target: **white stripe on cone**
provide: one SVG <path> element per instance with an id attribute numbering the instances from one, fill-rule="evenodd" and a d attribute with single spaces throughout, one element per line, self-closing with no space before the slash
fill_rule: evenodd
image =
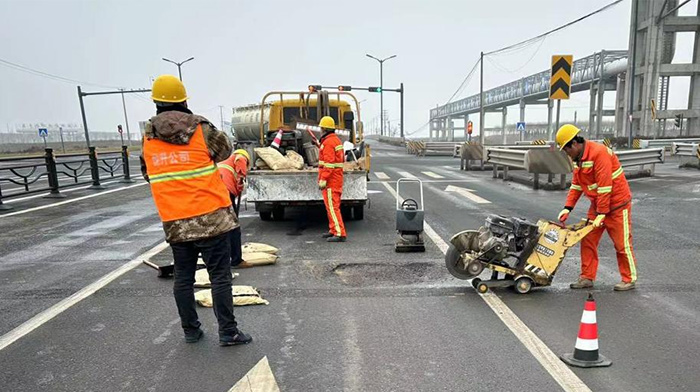
<path id="1" fill-rule="evenodd" d="M 584 351 L 594 351 L 599 349 L 598 343 L 598 339 L 585 339 L 577 338 L 575 346 L 576 349 Z"/>
<path id="2" fill-rule="evenodd" d="M 594 311 L 588 311 L 584 310 L 582 315 L 581 322 L 581 323 L 590 324 L 595 324 L 597 323 L 596 318 L 596 312 Z"/>

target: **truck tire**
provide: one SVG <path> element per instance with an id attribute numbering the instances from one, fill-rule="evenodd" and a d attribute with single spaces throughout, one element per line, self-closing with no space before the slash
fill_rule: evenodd
<path id="1" fill-rule="evenodd" d="M 285 216 L 285 207 L 281 206 L 277 207 L 275 207 L 272 211 L 272 216 L 275 221 L 283 221 Z"/>
<path id="2" fill-rule="evenodd" d="M 341 206 L 341 214 L 342 218 L 344 221 L 348 221 L 352 220 L 352 207 L 348 206 Z"/>
<path id="3" fill-rule="evenodd" d="M 259 215 L 261 220 L 266 221 L 270 221 L 272 217 L 272 212 L 270 211 L 259 211 Z"/>
<path id="4" fill-rule="evenodd" d="M 355 220 L 363 220 L 364 218 L 364 207 L 363 205 L 353 206 L 353 216 Z"/>

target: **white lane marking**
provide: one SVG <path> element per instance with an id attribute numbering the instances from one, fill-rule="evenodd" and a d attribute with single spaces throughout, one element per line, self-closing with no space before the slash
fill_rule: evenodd
<path id="1" fill-rule="evenodd" d="M 36 211 L 67 204 L 87 199 L 104 195 L 112 193 L 145 185 L 149 183 L 145 182 L 141 183 L 116 189 L 104 191 L 94 194 L 80 197 L 73 199 L 51 204 L 32 208 L 25 210 L 9 213 L 4 214 L 0 215 L 0 218 L 3 218 L 23 214 L 30 212 Z"/>
<path id="2" fill-rule="evenodd" d="M 387 173 L 382 172 L 376 172 L 374 173 L 376 177 L 382 180 L 386 180 L 391 178 L 386 174 Z"/>
<path id="3" fill-rule="evenodd" d="M 62 300 L 56 304 L 36 315 L 4 335 L 0 339 L 0 351 L 73 306 L 96 292 L 129 271 L 168 247 L 168 243 L 162 242 L 134 259 L 116 269 L 70 296 Z"/>
<path id="4" fill-rule="evenodd" d="M 279 392 L 280 390 L 275 379 L 266 356 L 265 356 L 238 381 L 228 392 Z"/>
<path id="5" fill-rule="evenodd" d="M 408 172 L 403 171 L 399 171 L 398 174 L 402 176 L 403 178 L 416 179 L 418 178 L 414 175 Z"/>
<path id="6" fill-rule="evenodd" d="M 590 388 L 549 349 L 544 342 L 542 342 L 536 334 L 528 328 L 525 324 L 498 296 L 489 291 L 485 294 L 479 294 L 480 296 L 515 336 L 536 359 L 553 378 L 565 391 L 580 392 L 591 392 Z M 426 221 L 424 224 L 424 230 L 427 236 L 433 241 L 443 254 L 446 254 L 449 245 L 438 235 Z M 384 184 L 388 191 L 396 198 L 399 198 L 394 189 L 389 184 L 385 183 Z"/>
<path id="7" fill-rule="evenodd" d="M 470 193 L 474 191 L 469 189 L 449 185 L 445 190 L 447 192 L 454 192 L 459 194 L 471 200 L 478 204 L 490 204 L 491 202 L 472 193 Z"/>
<path id="8" fill-rule="evenodd" d="M 425 184 L 430 183 L 470 183 L 479 182 L 479 180 L 477 179 L 468 179 L 458 180 L 450 179 L 446 179 L 444 180 L 423 180 L 421 181 Z M 381 181 L 372 181 L 367 184 L 370 184 L 388 182 L 393 184 L 397 181 L 387 180 L 383 180 Z"/>
<path id="9" fill-rule="evenodd" d="M 445 177 L 430 171 L 423 171 L 422 173 L 426 175 L 427 176 L 437 179 L 444 179 Z"/>
<path id="10" fill-rule="evenodd" d="M 31 196 L 23 197 L 4 201 L 4 203 L 11 203 L 16 202 L 33 199 L 49 195 L 49 193 L 42 193 L 44 194 L 39 194 Z M 61 190 L 61 193 L 74 192 L 72 191 L 82 190 L 90 188 L 93 184 L 89 185 L 83 186 Z M 121 181 L 119 180 L 115 180 L 113 181 L 109 181 L 100 183 L 103 185 L 107 185 Z"/>

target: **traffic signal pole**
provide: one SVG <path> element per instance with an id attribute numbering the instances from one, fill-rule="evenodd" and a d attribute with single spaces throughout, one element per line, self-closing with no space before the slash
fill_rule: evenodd
<path id="1" fill-rule="evenodd" d="M 401 120 L 400 129 L 400 134 L 402 140 L 404 137 L 404 87 L 403 83 L 401 83 L 400 88 L 400 116 Z"/>
<path id="2" fill-rule="evenodd" d="M 384 61 L 380 61 L 380 121 L 380 136 L 384 136 L 384 121 L 383 100 L 383 65 Z"/>

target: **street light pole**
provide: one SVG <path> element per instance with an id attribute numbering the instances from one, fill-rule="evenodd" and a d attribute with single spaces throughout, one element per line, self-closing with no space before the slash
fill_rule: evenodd
<path id="1" fill-rule="evenodd" d="M 186 63 L 194 59 L 194 57 L 191 57 L 181 62 L 177 62 L 166 58 L 162 58 L 163 61 L 169 62 L 176 65 L 178 68 L 178 72 L 179 78 L 182 82 L 181 66 Z"/>
<path id="2" fill-rule="evenodd" d="M 379 62 L 380 66 L 380 136 L 384 136 L 384 132 L 383 97 L 383 64 L 384 62 L 398 56 L 393 55 L 386 58 L 382 59 L 377 58 L 367 53 L 366 56 L 375 60 Z"/>

